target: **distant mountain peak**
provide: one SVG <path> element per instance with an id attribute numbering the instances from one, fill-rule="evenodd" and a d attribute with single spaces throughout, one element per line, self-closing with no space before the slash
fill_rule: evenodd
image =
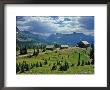
<path id="1" fill-rule="evenodd" d="M 53 44 L 55 42 L 60 44 L 64 44 L 73 45 L 77 43 L 82 40 L 84 41 L 88 41 L 90 43 L 94 43 L 94 36 L 88 35 L 84 35 L 86 34 L 74 32 L 70 34 L 68 33 L 69 34 L 63 33 L 65 34 L 61 33 L 54 33 L 50 35 L 46 35 L 46 32 L 44 35 L 43 33 L 41 34 L 36 33 L 36 34 L 29 31 L 20 31 L 16 26 L 16 32 L 18 32 L 17 35 L 16 39 L 17 37 L 17 39 L 22 41 L 26 40 L 24 41 L 28 40 L 27 41 L 31 40 L 37 42 L 44 43 L 48 43 Z"/>

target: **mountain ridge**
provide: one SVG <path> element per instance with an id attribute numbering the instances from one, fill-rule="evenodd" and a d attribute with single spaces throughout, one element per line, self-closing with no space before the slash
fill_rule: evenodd
<path id="1" fill-rule="evenodd" d="M 23 41 L 21 42 L 26 41 L 33 41 L 37 43 L 41 43 L 52 44 L 56 43 L 61 44 L 65 44 L 74 45 L 78 43 L 78 42 L 82 40 L 82 41 L 85 40 L 83 41 L 88 41 L 90 43 L 94 43 L 94 36 L 88 35 L 86 35 L 82 33 L 78 33 L 74 32 L 70 34 L 66 34 L 58 33 L 52 34 L 49 36 L 47 36 L 43 35 L 45 36 L 38 34 L 34 34 L 28 31 L 20 31 L 17 27 L 16 30 L 17 34 L 16 32 L 16 39 L 19 41 Z"/>

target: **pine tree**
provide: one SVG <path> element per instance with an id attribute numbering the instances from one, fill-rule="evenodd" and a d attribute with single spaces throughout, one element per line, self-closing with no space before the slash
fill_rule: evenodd
<path id="1" fill-rule="evenodd" d="M 92 44 L 91 46 L 92 50 L 90 52 L 90 59 L 92 59 L 91 64 L 94 65 L 94 45 Z"/>
<path id="2" fill-rule="evenodd" d="M 37 67 L 39 67 L 39 63 L 37 61 L 36 66 Z"/>
<path id="3" fill-rule="evenodd" d="M 80 66 L 80 62 L 79 60 L 77 66 Z"/>
<path id="4" fill-rule="evenodd" d="M 69 59 L 69 54 L 68 57 Z"/>
<path id="5" fill-rule="evenodd" d="M 81 66 L 84 66 L 84 60 L 82 60 L 82 62 Z"/>
<path id="6" fill-rule="evenodd" d="M 88 61 L 88 65 L 90 65 L 90 61 Z"/>
<path id="7" fill-rule="evenodd" d="M 23 63 L 21 64 L 20 73 L 22 73 L 24 72 L 24 64 Z"/>
<path id="8" fill-rule="evenodd" d="M 80 54 L 79 52 L 79 56 L 78 60 L 80 61 Z"/>
<path id="9" fill-rule="evenodd" d="M 71 67 L 75 66 L 73 65 L 75 64 L 71 64 Z"/>
<path id="10" fill-rule="evenodd" d="M 61 62 L 57 60 L 57 65 L 62 65 L 59 63 Z"/>
<path id="11" fill-rule="evenodd" d="M 25 67 L 27 72 L 28 70 L 29 72 L 29 65 L 27 63 Z"/>
<path id="12" fill-rule="evenodd" d="M 56 70 L 57 68 L 57 67 L 54 63 L 51 69 L 52 70 Z"/>
<path id="13" fill-rule="evenodd" d="M 42 63 L 40 61 L 40 67 L 42 67 Z"/>
<path id="14" fill-rule="evenodd" d="M 45 66 L 47 64 L 47 60 L 45 60 L 44 63 Z"/>
<path id="15" fill-rule="evenodd" d="M 16 73 L 20 71 L 19 63 L 18 65 L 16 62 Z"/>
<path id="16" fill-rule="evenodd" d="M 94 60 L 93 61 L 92 59 L 91 64 L 94 65 Z"/>
<path id="17" fill-rule="evenodd" d="M 61 64 L 59 67 L 59 71 L 63 71 L 63 66 Z"/>
<path id="18" fill-rule="evenodd" d="M 78 58 L 78 62 L 77 66 L 81 65 L 80 64 L 80 52 Z"/>

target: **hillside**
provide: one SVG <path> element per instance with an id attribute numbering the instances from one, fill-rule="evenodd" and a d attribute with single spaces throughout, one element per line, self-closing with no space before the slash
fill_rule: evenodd
<path id="1" fill-rule="evenodd" d="M 74 48 L 65 49 L 59 50 L 50 51 L 46 50 L 45 52 L 41 52 L 41 50 L 38 55 L 39 56 L 35 56 L 29 57 L 29 55 L 33 53 L 33 50 L 28 50 L 28 54 L 24 55 L 17 55 L 16 59 L 17 65 L 16 64 L 17 68 L 16 67 L 17 71 L 17 74 L 93 74 L 94 72 L 94 68 L 92 64 L 90 64 L 91 61 L 89 57 L 89 52 L 84 49 L 74 47 Z M 27 68 L 25 69 L 19 68 L 23 65 L 25 65 L 25 67 L 23 68 Z M 79 58 L 79 54 L 80 52 L 80 56 Z M 21 71 L 18 70 L 22 69 L 21 70 Z"/>

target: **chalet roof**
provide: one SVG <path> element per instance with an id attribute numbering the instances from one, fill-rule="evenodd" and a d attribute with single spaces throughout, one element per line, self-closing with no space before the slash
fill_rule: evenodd
<path id="1" fill-rule="evenodd" d="M 67 45 L 61 45 L 61 47 L 70 47 Z"/>
<path id="2" fill-rule="evenodd" d="M 54 45 L 47 45 L 46 48 L 54 48 Z"/>
<path id="3" fill-rule="evenodd" d="M 82 42 L 86 45 L 90 44 L 86 41 L 80 41 Z"/>

